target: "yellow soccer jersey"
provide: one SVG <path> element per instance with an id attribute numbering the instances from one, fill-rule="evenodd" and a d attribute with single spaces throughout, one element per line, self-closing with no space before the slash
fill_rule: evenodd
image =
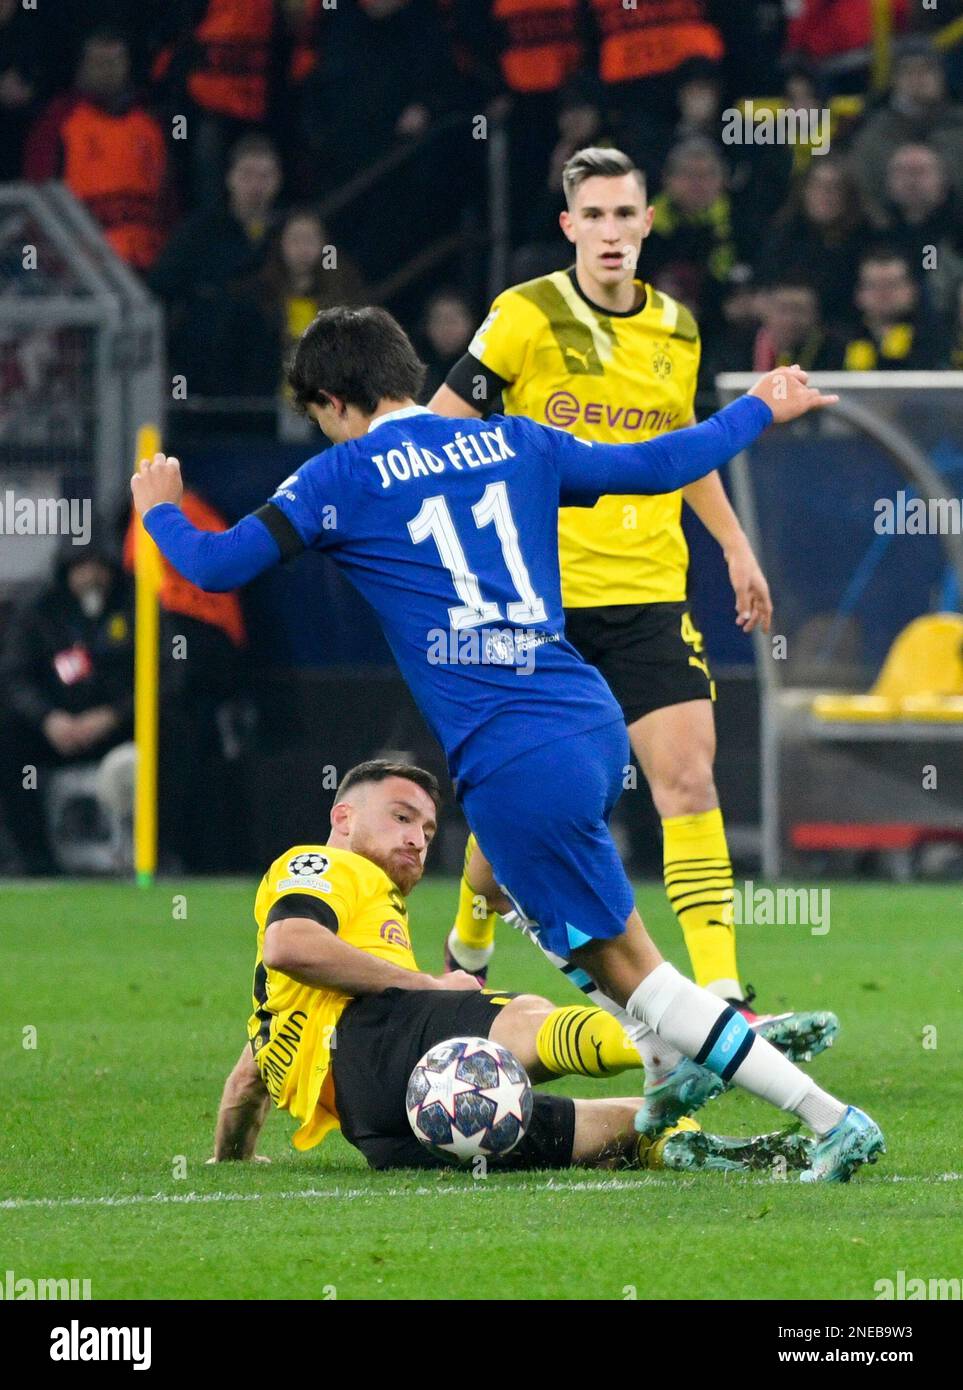
<path id="1" fill-rule="evenodd" d="M 525 415 L 597 441 L 621 443 L 644 440 L 688 424 L 692 417 L 700 351 L 697 325 L 688 310 L 669 297 L 637 281 L 645 296 L 639 310 L 611 314 L 591 305 L 579 291 L 573 271 L 561 271 L 510 288 L 499 295 L 468 349 L 472 356 L 509 383 L 503 391 L 506 413 Z M 685 600 L 688 552 L 681 526 L 682 492 L 651 497 L 604 497 L 592 508 L 562 508 L 559 515 L 559 544 L 563 602 L 568 608 Z"/>
<path id="2" fill-rule="evenodd" d="M 336 1024 L 350 998 L 339 991 L 304 986 L 280 972 L 264 967 L 262 954 L 267 918 L 274 903 L 292 893 L 317 899 L 333 912 L 340 940 L 412 972 L 418 969 L 409 939 L 407 909 L 401 892 L 378 865 L 358 854 L 326 845 L 297 845 L 275 860 L 260 883 L 254 909 L 258 930 L 253 995 L 254 1010 L 247 1024 L 257 1066 L 275 1104 L 302 1122 L 292 1139 L 295 1147 L 302 1150 L 315 1146 L 339 1123 L 330 1073 L 331 1051 Z"/>

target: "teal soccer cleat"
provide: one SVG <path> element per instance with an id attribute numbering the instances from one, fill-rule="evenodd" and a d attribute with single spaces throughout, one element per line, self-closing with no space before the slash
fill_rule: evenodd
<path id="1" fill-rule="evenodd" d="M 785 1012 L 780 1014 L 758 1014 L 751 1009 L 756 994 L 750 985 L 745 999 L 727 1001 L 741 1013 L 755 1033 L 780 1050 L 792 1063 L 807 1062 L 833 1044 L 839 1032 L 839 1019 L 830 1011 Z"/>
<path id="2" fill-rule="evenodd" d="M 848 1182 L 856 1169 L 864 1163 L 876 1163 L 879 1154 L 886 1152 L 883 1135 L 878 1125 L 862 1110 L 850 1105 L 836 1126 L 815 1142 L 811 1167 L 800 1175 L 800 1181 L 809 1183 L 824 1182 Z"/>
<path id="3" fill-rule="evenodd" d="M 787 1130 L 746 1138 L 722 1136 L 699 1130 L 695 1132 L 680 1131 L 670 1134 L 662 1143 L 661 1166 L 669 1170 L 682 1172 L 711 1171 L 772 1172 L 778 1168 L 781 1172 L 808 1168 L 813 1158 L 814 1141 L 792 1130 Z"/>
<path id="4" fill-rule="evenodd" d="M 683 1059 L 662 1082 L 646 1088 L 642 1105 L 635 1115 L 634 1128 L 640 1134 L 655 1134 L 676 1123 L 680 1118 L 691 1114 L 719 1095 L 726 1089 L 726 1085 L 719 1076 L 687 1058 Z"/>

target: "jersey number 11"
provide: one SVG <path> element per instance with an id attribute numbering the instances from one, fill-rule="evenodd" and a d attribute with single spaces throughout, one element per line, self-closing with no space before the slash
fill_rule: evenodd
<path id="1" fill-rule="evenodd" d="M 448 608 L 451 630 L 460 630 L 502 620 L 498 603 L 483 600 L 477 575 L 471 570 L 444 496 L 438 495 L 425 499 L 417 515 L 407 523 L 413 543 L 418 544 L 430 537 L 434 539 L 441 561 L 449 572 L 456 592 L 462 603 Z M 481 499 L 471 509 L 478 529 L 493 523 L 500 542 L 504 560 L 520 598 L 506 605 L 506 618 L 511 624 L 531 624 L 545 621 L 547 616 L 544 602 L 535 592 L 520 549 L 517 528 L 512 514 L 504 480 L 487 484 Z"/>

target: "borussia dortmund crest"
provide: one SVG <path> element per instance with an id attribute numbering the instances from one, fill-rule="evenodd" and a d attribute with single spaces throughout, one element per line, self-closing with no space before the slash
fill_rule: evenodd
<path id="1" fill-rule="evenodd" d="M 672 371 L 672 361 L 668 354 L 662 349 L 658 349 L 653 356 L 652 364 L 655 375 L 661 379 L 664 379 L 670 376 Z"/>

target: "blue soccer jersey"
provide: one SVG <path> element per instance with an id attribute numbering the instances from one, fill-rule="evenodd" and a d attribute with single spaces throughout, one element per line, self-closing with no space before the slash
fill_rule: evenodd
<path id="1" fill-rule="evenodd" d="M 204 588 L 230 588 L 308 546 L 328 553 L 375 609 L 406 682 L 447 756 L 451 774 L 462 791 L 526 750 L 622 719 L 621 711 L 601 676 L 565 641 L 558 558 L 557 523 L 559 505 L 593 505 L 600 495 L 671 491 L 706 474 L 750 442 L 772 421 L 771 411 L 761 400 L 746 396 L 705 424 L 641 444 L 595 445 L 519 416 L 457 421 L 414 406 L 377 417 L 366 435 L 311 458 L 282 483 L 264 507 L 221 536 L 197 532 L 170 503 L 150 508 L 144 523 L 172 564 Z"/>

